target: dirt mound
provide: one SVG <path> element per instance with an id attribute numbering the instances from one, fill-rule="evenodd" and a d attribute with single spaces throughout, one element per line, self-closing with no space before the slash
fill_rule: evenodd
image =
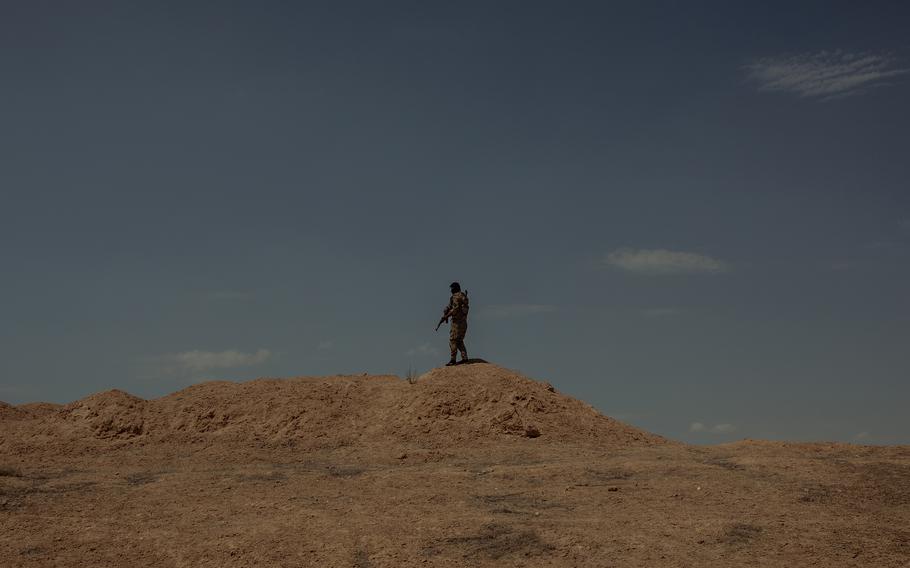
<path id="1" fill-rule="evenodd" d="M 32 418 L 32 415 L 27 411 L 2 401 L 0 401 L 0 421 L 13 420 L 20 420 Z"/>
<path id="2" fill-rule="evenodd" d="M 41 417 L 59 411 L 64 405 L 45 402 L 36 402 L 34 403 L 30 403 L 19 405 L 17 408 L 26 412 L 32 417 Z"/>
<path id="3" fill-rule="evenodd" d="M 138 436 L 143 433 L 144 417 L 147 405 L 147 401 L 123 391 L 115 389 L 92 395 L 67 405 L 58 412 L 48 417 L 50 422 L 64 421 L 74 424 L 77 431 L 88 430 L 97 438 L 106 439 L 117 438 L 124 439 Z"/>
<path id="4" fill-rule="evenodd" d="M 420 377 L 407 397 L 399 402 L 393 415 L 392 430 L 401 437 L 470 441 L 498 435 L 514 435 L 535 438 L 541 436 L 556 440 L 613 444 L 660 443 L 662 438 L 631 427 L 601 414 L 589 405 L 559 393 L 550 384 L 532 380 L 509 370 L 490 364 L 473 364 L 436 369 Z"/>
<path id="5" fill-rule="evenodd" d="M 149 416 L 148 429 L 153 438 L 170 441 L 195 441 L 216 439 L 222 441 L 246 441 L 258 444 L 315 447 L 336 447 L 370 439 L 382 417 L 385 406 L 409 385 L 395 376 L 337 376 L 324 378 L 260 379 L 244 383 L 214 382 L 196 385 L 154 401 Z"/>
<path id="6" fill-rule="evenodd" d="M 361 445 L 418 445 L 422 447 L 444 447 L 456 444 L 479 444 L 508 437 L 541 438 L 552 441 L 617 446 L 660 444 L 666 440 L 603 416 L 587 404 L 561 394 L 549 385 L 490 364 L 474 364 L 432 370 L 411 384 L 395 376 L 340 376 L 316 378 L 262 379 L 241 383 L 219 381 L 198 384 L 161 398 L 147 401 L 116 389 L 96 394 L 35 418 L 36 432 L 45 444 L 69 440 L 82 440 L 180 444 L 194 443 L 311 449 Z"/>
<path id="7" fill-rule="evenodd" d="M 910 567 L 910 448 L 752 441 L 716 446 L 690 446 L 666 441 L 613 420 L 548 385 L 493 365 L 475 364 L 434 370 L 411 382 L 392 376 L 348 376 L 203 383 L 147 402 L 120 391 L 105 392 L 22 419 L 23 407 L 0 406 L 13 419 L 0 421 L 0 566 L 170 567 L 176 564 L 205 568 L 228 566 L 471 567 L 701 566 L 708 568 L 766 565 Z"/>

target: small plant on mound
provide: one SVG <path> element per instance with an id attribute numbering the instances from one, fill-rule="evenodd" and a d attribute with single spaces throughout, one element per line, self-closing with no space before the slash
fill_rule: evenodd
<path id="1" fill-rule="evenodd" d="M 409 364 L 408 371 L 405 378 L 409 384 L 415 384 L 417 380 L 418 376 L 417 370 L 412 368 Z"/>

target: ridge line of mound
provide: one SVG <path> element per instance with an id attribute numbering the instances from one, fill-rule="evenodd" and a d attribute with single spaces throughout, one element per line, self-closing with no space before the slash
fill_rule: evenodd
<path id="1" fill-rule="evenodd" d="M 162 443 L 176 444 L 215 443 L 306 449 L 331 448 L 367 444 L 442 447 L 514 438 L 539 438 L 546 441 L 609 447 L 648 446 L 671 442 L 608 417 L 581 401 L 560 393 L 550 385 L 488 363 L 432 369 L 412 384 L 395 376 L 358 375 L 254 380 L 240 383 L 222 381 L 197 384 L 156 399 L 146 400 L 117 389 L 97 393 L 27 420 L 20 420 L 30 445 L 83 444 L 112 445 Z"/>

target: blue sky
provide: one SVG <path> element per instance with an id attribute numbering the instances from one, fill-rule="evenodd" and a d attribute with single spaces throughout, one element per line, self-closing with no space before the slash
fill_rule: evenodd
<path id="1" fill-rule="evenodd" d="M 0 5 L 0 260 L 0 400 L 64 402 L 115 386 L 145 397 L 157 397 L 203 379 L 426 370 L 447 360 L 447 334 L 432 332 L 453 280 L 459 280 L 472 296 L 469 353 L 555 384 L 610 415 L 675 439 L 704 443 L 753 438 L 910 443 L 908 370 L 910 223 L 908 147 L 910 86 L 909 9 L 902 2 L 684 2 L 223 2 L 19 2 Z"/>

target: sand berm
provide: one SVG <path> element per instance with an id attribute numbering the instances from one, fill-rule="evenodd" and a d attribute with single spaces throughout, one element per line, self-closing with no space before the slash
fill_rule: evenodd
<path id="1" fill-rule="evenodd" d="M 0 441 L 4 450 L 12 454 L 53 448 L 65 452 L 93 451 L 139 444 L 210 444 L 313 449 L 327 449 L 345 446 L 415 443 L 423 447 L 446 448 L 463 444 L 497 443 L 508 437 L 544 437 L 569 443 L 613 446 L 666 444 L 666 440 L 604 416 L 587 404 L 557 392 L 554 387 L 492 364 L 476 363 L 432 370 L 411 384 L 396 376 L 353 375 L 311 378 L 273 379 L 264 378 L 240 383 L 216 381 L 197 384 L 158 399 L 145 400 L 120 390 L 104 391 L 66 405 L 0 406 L 0 417 L 10 428 Z M 9 423 L 19 422 L 20 429 Z"/>
<path id="2" fill-rule="evenodd" d="M 354 568 L 540 566 L 567 568 L 814 566 L 905 568 L 910 565 L 910 447 L 744 440 L 712 446 L 693 446 L 662 438 L 610 418 L 548 384 L 491 364 L 481 362 L 430 371 L 411 382 L 395 376 L 340 376 L 201 383 L 150 401 L 114 389 L 67 404 L 0 404 L 0 567 L 350 567 Z"/>

